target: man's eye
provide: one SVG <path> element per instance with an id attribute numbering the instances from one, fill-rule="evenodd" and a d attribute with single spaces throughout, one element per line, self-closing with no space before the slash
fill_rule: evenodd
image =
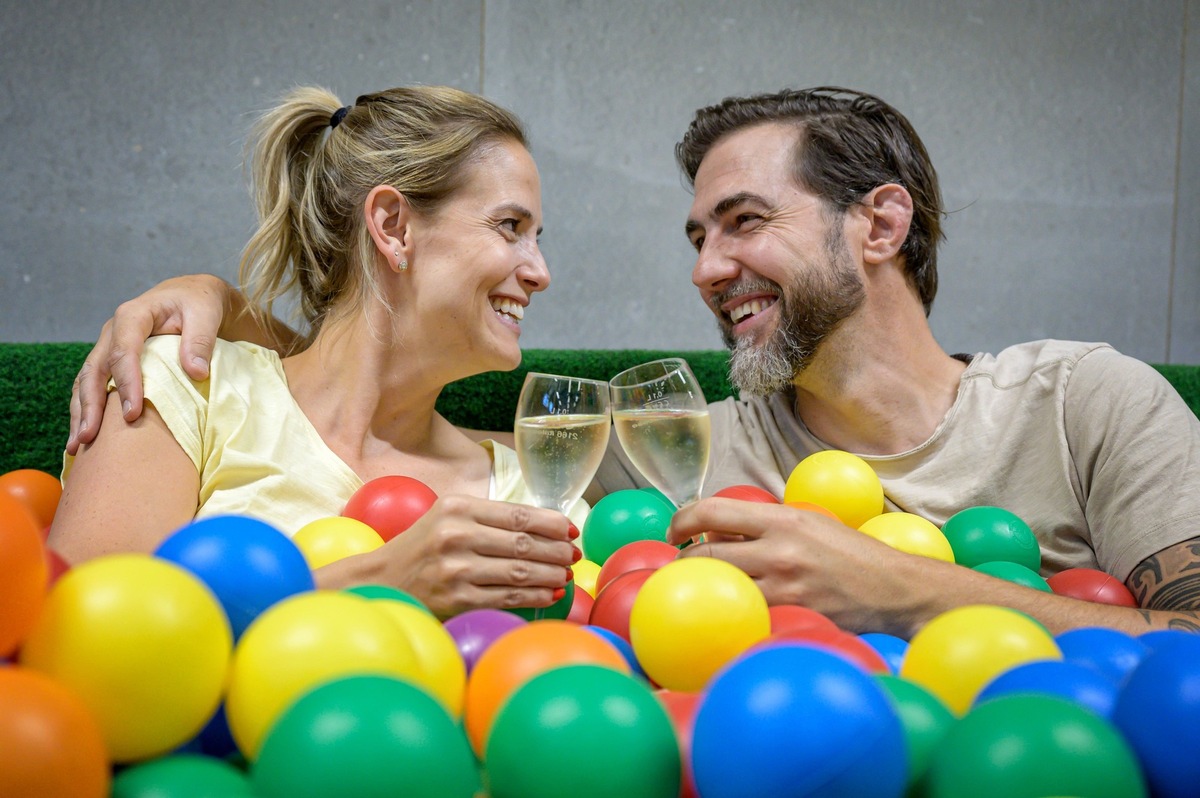
<path id="1" fill-rule="evenodd" d="M 507 219 L 500 222 L 500 227 L 514 233 L 518 231 L 520 220 L 513 218 Z"/>
<path id="2" fill-rule="evenodd" d="M 741 214 L 736 217 L 735 221 L 736 227 L 741 227 L 748 223 L 758 220 L 760 217 L 755 214 Z"/>
<path id="3" fill-rule="evenodd" d="M 692 240 L 692 244 L 695 249 L 698 253 L 701 249 L 705 240 L 703 235 Z"/>

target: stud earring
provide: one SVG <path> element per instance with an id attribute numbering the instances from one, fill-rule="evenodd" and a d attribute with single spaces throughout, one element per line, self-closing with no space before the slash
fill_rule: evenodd
<path id="1" fill-rule="evenodd" d="M 398 262 L 397 267 L 399 271 L 403 271 L 407 270 L 408 266 L 408 262 L 405 260 L 401 260 L 400 254 L 398 250 L 394 250 L 395 257 L 396 257 Z"/>

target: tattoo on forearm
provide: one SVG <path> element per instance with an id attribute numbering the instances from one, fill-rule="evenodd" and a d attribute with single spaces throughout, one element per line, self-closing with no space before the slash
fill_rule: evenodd
<path id="1" fill-rule="evenodd" d="M 1144 606 L 1147 593 L 1162 582 L 1163 578 L 1162 567 L 1157 554 L 1141 562 L 1133 571 L 1125 583 L 1134 595 L 1140 605 Z"/>
<path id="2" fill-rule="evenodd" d="M 1190 620 L 1183 618 L 1172 618 L 1167 624 L 1169 629 L 1175 629 L 1188 632 L 1200 632 L 1200 623 L 1195 620 Z M 1195 615 L 1189 612 L 1189 615 Z"/>
<path id="3" fill-rule="evenodd" d="M 1126 585 L 1143 608 L 1174 611 L 1200 609 L 1200 539 L 1192 539 L 1159 552 L 1140 563 L 1129 576 Z"/>

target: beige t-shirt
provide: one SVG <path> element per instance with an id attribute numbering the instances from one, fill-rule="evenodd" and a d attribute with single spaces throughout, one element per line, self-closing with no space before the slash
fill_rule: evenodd
<path id="1" fill-rule="evenodd" d="M 148 340 L 142 359 L 145 396 L 154 406 L 201 476 L 197 518 L 230 513 L 247 515 L 268 522 L 290 536 L 312 520 L 339 515 L 350 497 L 364 484 L 355 472 L 328 448 L 290 394 L 280 358 L 275 352 L 249 343 L 219 341 L 212 356 L 209 380 L 194 382 L 179 366 L 179 336 L 158 336 Z M 480 443 L 493 456 L 489 499 L 535 505 L 522 477 L 515 451 L 489 440 Z M 567 515 L 582 530 L 589 506 L 580 499 Z M 74 459 L 68 456 L 64 459 L 64 480 Z"/>
<path id="2" fill-rule="evenodd" d="M 863 456 L 882 480 L 889 510 L 902 510 L 923 516 L 939 526 L 958 510 L 981 505 L 1000 506 L 1026 520 L 1041 542 L 1045 576 L 1070 567 L 1100 568 L 1123 580 L 1144 559 L 1169 546 L 1200 535 L 1200 422 L 1158 371 L 1103 344 L 1049 340 L 1019 344 L 994 355 L 976 355 L 962 376 L 956 402 L 928 440 L 912 450 L 889 456 Z M 734 484 L 756 484 L 780 497 L 793 466 L 810 453 L 831 448 L 810 433 L 794 413 L 794 392 L 711 403 L 713 439 L 705 495 Z M 618 447 L 613 444 L 597 478 L 608 491 L 646 484 Z"/>

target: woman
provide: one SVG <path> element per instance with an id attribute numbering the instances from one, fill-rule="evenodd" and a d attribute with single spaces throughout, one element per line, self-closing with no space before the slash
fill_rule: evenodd
<path id="1" fill-rule="evenodd" d="M 142 359 L 147 405 L 136 424 L 103 423 L 94 441 L 66 460 L 63 497 L 48 542 L 72 563 L 110 551 L 150 550 L 194 517 L 239 511 L 269 522 L 290 534 L 316 518 L 337 515 L 364 481 L 392 473 L 421 479 L 441 497 L 420 521 L 376 551 L 340 560 L 315 573 L 321 588 L 380 582 L 408 590 L 441 616 L 483 606 L 546 606 L 561 595 L 579 552 L 570 542 L 579 532 L 563 514 L 515 503 L 532 503 L 511 450 L 491 442 L 475 443 L 435 412 L 435 400 L 446 383 L 480 372 L 518 366 L 520 323 L 532 294 L 547 288 L 550 277 L 536 240 L 541 226 L 540 180 L 518 119 L 483 98 L 451 88 L 414 86 L 365 95 L 348 108 L 322 88 L 297 89 L 259 120 L 252 137 L 252 180 L 260 224 L 245 250 L 240 275 L 255 326 L 271 318 L 272 302 L 294 290 L 310 334 L 283 360 L 268 347 L 219 341 L 206 380 L 191 380 L 179 366 L 177 337 L 163 337 L 148 344 Z M 111 392 L 105 410 L 106 422 L 122 415 L 118 393 Z M 580 522 L 587 506 L 579 504 L 571 514 Z"/>

